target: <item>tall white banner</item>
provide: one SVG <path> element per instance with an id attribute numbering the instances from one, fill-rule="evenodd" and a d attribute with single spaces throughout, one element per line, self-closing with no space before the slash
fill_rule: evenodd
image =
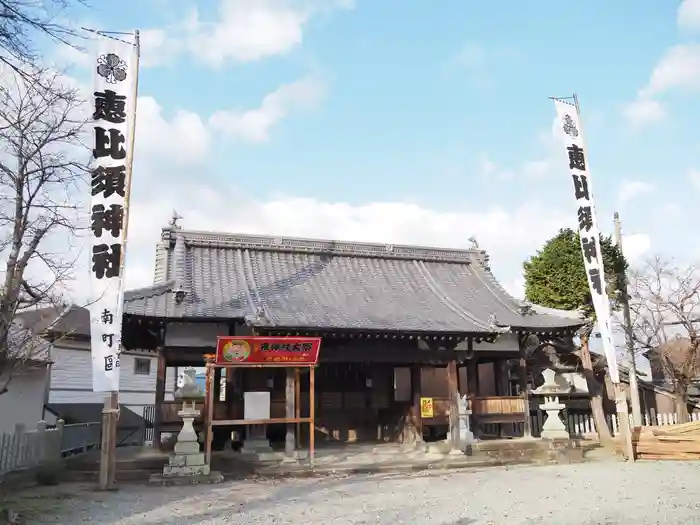
<path id="1" fill-rule="evenodd" d="M 89 236 L 90 278 L 91 284 L 90 319 L 93 385 L 93 392 L 119 392 L 123 297 L 123 275 L 126 241 L 125 234 L 128 211 L 131 150 L 129 136 L 133 133 L 135 101 L 133 96 L 137 72 L 136 48 L 131 44 L 110 38 L 100 37 L 96 42 L 96 53 L 94 61 L 94 92 L 91 109 L 93 122 L 91 178 L 91 192 Z"/>
<path id="2" fill-rule="evenodd" d="M 555 105 L 569 164 L 577 210 L 577 220 L 583 258 L 594 308 L 611 379 L 615 383 L 619 383 L 619 375 L 616 354 L 612 336 L 610 305 L 606 289 L 604 265 L 600 243 L 600 237 L 586 153 L 577 106 L 555 98 Z"/>

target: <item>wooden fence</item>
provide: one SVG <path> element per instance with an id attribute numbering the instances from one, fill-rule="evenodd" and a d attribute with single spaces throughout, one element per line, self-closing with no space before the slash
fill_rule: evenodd
<path id="1" fill-rule="evenodd" d="M 569 432 L 572 437 L 587 437 L 596 435 L 595 426 L 591 412 L 587 413 L 564 413 L 563 418 Z M 652 412 L 643 415 L 643 426 L 663 426 L 675 424 L 679 422 L 676 414 L 663 414 Z M 546 417 L 540 410 L 536 413 L 531 414 L 531 427 L 532 435 L 536 437 L 540 435 L 543 423 Z M 611 432 L 613 436 L 617 435 L 619 431 L 619 423 L 617 414 L 606 414 L 606 419 Z M 700 421 L 700 412 L 694 412 L 689 414 L 690 421 Z M 630 414 L 630 424 L 632 424 L 632 417 Z"/>

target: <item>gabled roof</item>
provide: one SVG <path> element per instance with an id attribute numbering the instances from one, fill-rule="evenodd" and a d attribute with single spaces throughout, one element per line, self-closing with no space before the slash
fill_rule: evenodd
<path id="1" fill-rule="evenodd" d="M 51 334 L 68 335 L 75 337 L 90 337 L 90 315 L 88 309 L 72 304 L 67 306 L 52 306 L 20 312 L 16 315 L 16 319 L 23 327 L 28 329 L 38 335 L 45 335 L 50 336 Z"/>
<path id="2" fill-rule="evenodd" d="M 10 327 L 7 334 L 7 345 L 10 358 L 19 362 L 25 362 L 39 364 L 49 363 L 51 359 L 51 344 L 45 340 L 35 335 L 32 331 L 14 322 Z"/>
<path id="3" fill-rule="evenodd" d="M 546 311 L 524 304 L 507 294 L 490 272 L 487 253 L 478 249 L 461 250 L 235 234 L 225 234 L 165 228 L 156 252 L 155 286 L 125 293 L 125 313 L 152 317 L 189 318 L 240 318 L 253 325 L 269 327 L 479 333 L 491 333 L 502 327 L 559 331 L 584 324 L 576 312 Z"/>

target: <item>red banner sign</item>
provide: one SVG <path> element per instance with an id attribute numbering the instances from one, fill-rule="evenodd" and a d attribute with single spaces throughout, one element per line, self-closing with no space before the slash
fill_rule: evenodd
<path id="1" fill-rule="evenodd" d="M 222 336 L 217 339 L 216 363 L 224 365 L 255 366 L 273 365 L 278 366 L 304 366 L 315 365 L 318 361 L 321 338 L 311 337 L 252 337 L 238 336 L 226 337 Z"/>

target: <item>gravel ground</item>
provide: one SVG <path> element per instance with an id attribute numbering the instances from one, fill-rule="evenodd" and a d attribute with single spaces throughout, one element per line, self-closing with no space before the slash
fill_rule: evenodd
<path id="1" fill-rule="evenodd" d="M 36 509 L 29 523 L 127 525 L 294 524 L 298 525 L 333 524 L 425 524 L 448 525 L 523 524 L 544 523 L 548 525 L 657 524 L 700 524 L 700 463 L 670 462 L 641 462 L 631 465 L 614 461 L 588 464 L 484 469 L 486 470 L 395 475 L 361 475 L 304 479 L 236 481 L 207 486 L 161 488 L 127 485 L 112 493 L 95 493 L 87 486 L 67 485 L 15 502 L 25 508 Z"/>

